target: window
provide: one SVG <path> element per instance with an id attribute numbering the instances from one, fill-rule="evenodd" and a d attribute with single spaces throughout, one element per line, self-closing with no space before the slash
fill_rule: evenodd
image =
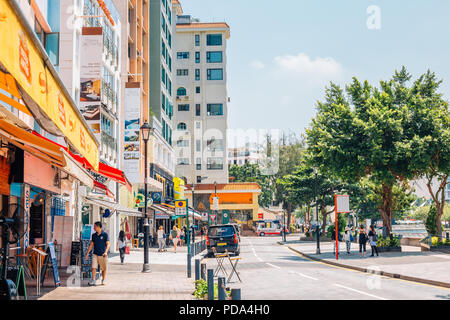
<path id="1" fill-rule="evenodd" d="M 212 158 L 207 158 L 207 169 L 210 170 L 223 170 L 223 158 L 211 157 Z"/>
<path id="2" fill-rule="evenodd" d="M 101 115 L 101 128 L 102 132 L 104 132 L 108 134 L 109 136 L 113 136 L 113 133 L 111 124 L 111 120 L 106 117 L 102 114 Z"/>
<path id="3" fill-rule="evenodd" d="M 223 80 L 223 69 L 207 69 L 207 80 Z"/>
<path id="4" fill-rule="evenodd" d="M 222 63 L 223 61 L 223 55 L 222 51 L 212 51 L 206 53 L 206 58 L 208 63 Z"/>
<path id="5" fill-rule="evenodd" d="M 161 105 L 162 109 L 166 112 L 166 97 L 164 93 L 162 91 L 161 96 Z"/>
<path id="6" fill-rule="evenodd" d="M 223 104 L 207 104 L 207 114 L 211 116 L 219 116 L 223 115 Z"/>
<path id="7" fill-rule="evenodd" d="M 200 69 L 195 69 L 195 80 L 198 81 L 200 80 Z"/>
<path id="8" fill-rule="evenodd" d="M 213 138 L 208 140 L 207 141 L 207 150 L 212 152 L 217 151 L 224 151 L 223 143 L 223 139 L 217 139 Z"/>
<path id="9" fill-rule="evenodd" d="M 189 70 L 187 69 L 177 69 L 177 76 L 188 76 L 189 72 Z"/>
<path id="10" fill-rule="evenodd" d="M 187 130 L 187 127 L 185 123 L 179 123 L 177 127 L 177 129 L 183 131 Z"/>
<path id="11" fill-rule="evenodd" d="M 161 79 L 164 84 L 166 84 L 166 74 L 165 70 L 163 66 L 161 66 Z"/>
<path id="12" fill-rule="evenodd" d="M 179 105 L 178 106 L 178 111 L 189 111 L 189 104 L 181 104 Z"/>
<path id="13" fill-rule="evenodd" d="M 195 61 L 196 63 L 200 63 L 200 52 L 196 52 L 195 55 Z"/>
<path id="14" fill-rule="evenodd" d="M 200 104 L 196 104 L 196 116 L 200 116 L 201 114 L 201 105 Z"/>
<path id="15" fill-rule="evenodd" d="M 201 170 L 201 158 L 196 158 L 196 170 Z"/>
<path id="16" fill-rule="evenodd" d="M 178 140 L 177 143 L 177 147 L 189 147 L 189 140 Z"/>
<path id="17" fill-rule="evenodd" d="M 201 127 L 201 122 L 200 121 L 196 121 L 196 129 L 200 129 Z"/>
<path id="18" fill-rule="evenodd" d="M 168 64 L 170 72 L 172 71 L 172 60 L 170 56 L 168 56 Z"/>
<path id="19" fill-rule="evenodd" d="M 196 152 L 201 152 L 201 140 L 196 140 Z"/>
<path id="20" fill-rule="evenodd" d="M 165 43 L 163 39 L 161 39 L 162 56 L 164 59 L 165 61 L 166 59 L 166 47 Z"/>
<path id="21" fill-rule="evenodd" d="M 178 158 L 178 162 L 177 160 L 178 165 L 189 165 L 189 158 Z"/>
<path id="22" fill-rule="evenodd" d="M 195 46 L 200 46 L 200 36 L 201 35 L 197 34 L 195 36 Z"/>
<path id="23" fill-rule="evenodd" d="M 182 87 L 181 87 L 177 89 L 177 96 L 186 96 L 186 89 Z"/>
<path id="24" fill-rule="evenodd" d="M 199 94 L 200 92 L 200 88 L 198 85 L 196 88 L 196 93 Z"/>
<path id="25" fill-rule="evenodd" d="M 177 52 L 177 59 L 189 59 L 189 52 Z"/>
<path id="26" fill-rule="evenodd" d="M 209 46 L 213 46 L 222 45 L 222 35 L 220 34 L 208 34 L 207 37 L 207 45 Z"/>

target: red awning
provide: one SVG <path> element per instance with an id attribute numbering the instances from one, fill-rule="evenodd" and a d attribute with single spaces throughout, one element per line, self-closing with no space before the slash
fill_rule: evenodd
<path id="1" fill-rule="evenodd" d="M 123 171 L 120 170 L 107 165 L 100 162 L 98 171 L 93 168 L 90 164 L 84 157 L 71 153 L 69 149 L 58 144 L 53 141 L 46 138 L 35 131 L 32 133 L 56 145 L 57 145 L 65 150 L 77 161 L 82 164 L 85 169 L 88 169 L 113 180 L 121 184 L 126 186 L 129 191 L 132 192 L 132 187 L 130 183 L 126 177 Z"/>
<path id="2" fill-rule="evenodd" d="M 103 184 L 99 182 L 94 180 L 94 189 L 98 190 L 99 191 L 106 193 L 104 194 L 111 198 L 115 201 L 115 197 L 113 193 Z"/>

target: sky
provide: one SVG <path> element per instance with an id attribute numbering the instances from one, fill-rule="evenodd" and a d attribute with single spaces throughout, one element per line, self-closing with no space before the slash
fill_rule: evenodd
<path id="1" fill-rule="evenodd" d="M 300 134 L 309 126 L 315 114 L 317 101 L 323 100 L 325 87 L 332 81 L 341 85 L 349 83 L 353 77 L 376 84 L 381 80 L 390 79 L 394 71 L 404 65 L 415 79 L 430 68 L 443 82 L 441 90 L 447 100 L 450 95 L 450 0 L 316 0 L 312 1 L 302 0 L 180 0 L 184 12 L 203 22 L 224 21 L 230 25 L 231 36 L 228 42 L 227 57 L 228 94 L 231 99 L 229 106 L 228 127 L 235 129 L 280 129 Z"/>

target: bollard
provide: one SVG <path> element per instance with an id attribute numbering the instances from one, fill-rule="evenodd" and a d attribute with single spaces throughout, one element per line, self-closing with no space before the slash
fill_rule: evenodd
<path id="1" fill-rule="evenodd" d="M 187 277 L 190 278 L 191 278 L 191 256 L 189 253 L 187 256 Z"/>
<path id="2" fill-rule="evenodd" d="M 207 264 L 203 263 L 201 265 L 201 279 L 206 280 L 206 265 Z"/>
<path id="3" fill-rule="evenodd" d="M 241 289 L 231 289 L 231 299 L 234 300 L 241 300 Z"/>
<path id="4" fill-rule="evenodd" d="M 214 269 L 208 269 L 207 272 L 207 276 L 208 296 L 208 300 L 214 300 Z"/>
<path id="5" fill-rule="evenodd" d="M 195 259 L 195 279 L 196 281 L 200 279 L 200 261 L 199 259 Z"/>
<path id="6" fill-rule="evenodd" d="M 225 280 L 225 277 L 219 277 L 218 280 L 218 300 L 226 300 Z"/>

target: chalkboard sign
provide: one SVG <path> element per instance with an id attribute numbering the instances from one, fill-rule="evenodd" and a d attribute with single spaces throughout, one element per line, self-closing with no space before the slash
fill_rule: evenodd
<path id="1" fill-rule="evenodd" d="M 81 272 L 89 272 L 91 271 L 92 259 L 92 249 L 88 256 L 88 259 L 86 259 L 86 253 L 89 247 L 91 240 L 81 240 Z"/>
<path id="2" fill-rule="evenodd" d="M 46 251 L 47 255 L 44 260 L 43 268 L 41 272 L 41 284 L 45 283 L 44 282 L 47 269 L 48 265 L 51 264 L 52 266 L 53 275 L 55 286 L 56 287 L 60 286 L 60 281 L 57 263 L 56 258 L 56 253 L 55 248 L 53 242 L 50 242 Z"/>
<path id="3" fill-rule="evenodd" d="M 13 267 L 8 267 L 7 274 L 7 279 L 13 280 L 16 285 L 17 289 L 17 291 L 19 296 L 23 296 L 27 301 L 27 295 L 25 279 L 25 275 L 24 271 L 23 266 L 11 266 Z"/>
<path id="4" fill-rule="evenodd" d="M 81 245 L 80 241 L 73 241 L 71 246 L 70 261 L 70 265 L 77 265 L 77 258 L 80 257 L 81 249 Z"/>

